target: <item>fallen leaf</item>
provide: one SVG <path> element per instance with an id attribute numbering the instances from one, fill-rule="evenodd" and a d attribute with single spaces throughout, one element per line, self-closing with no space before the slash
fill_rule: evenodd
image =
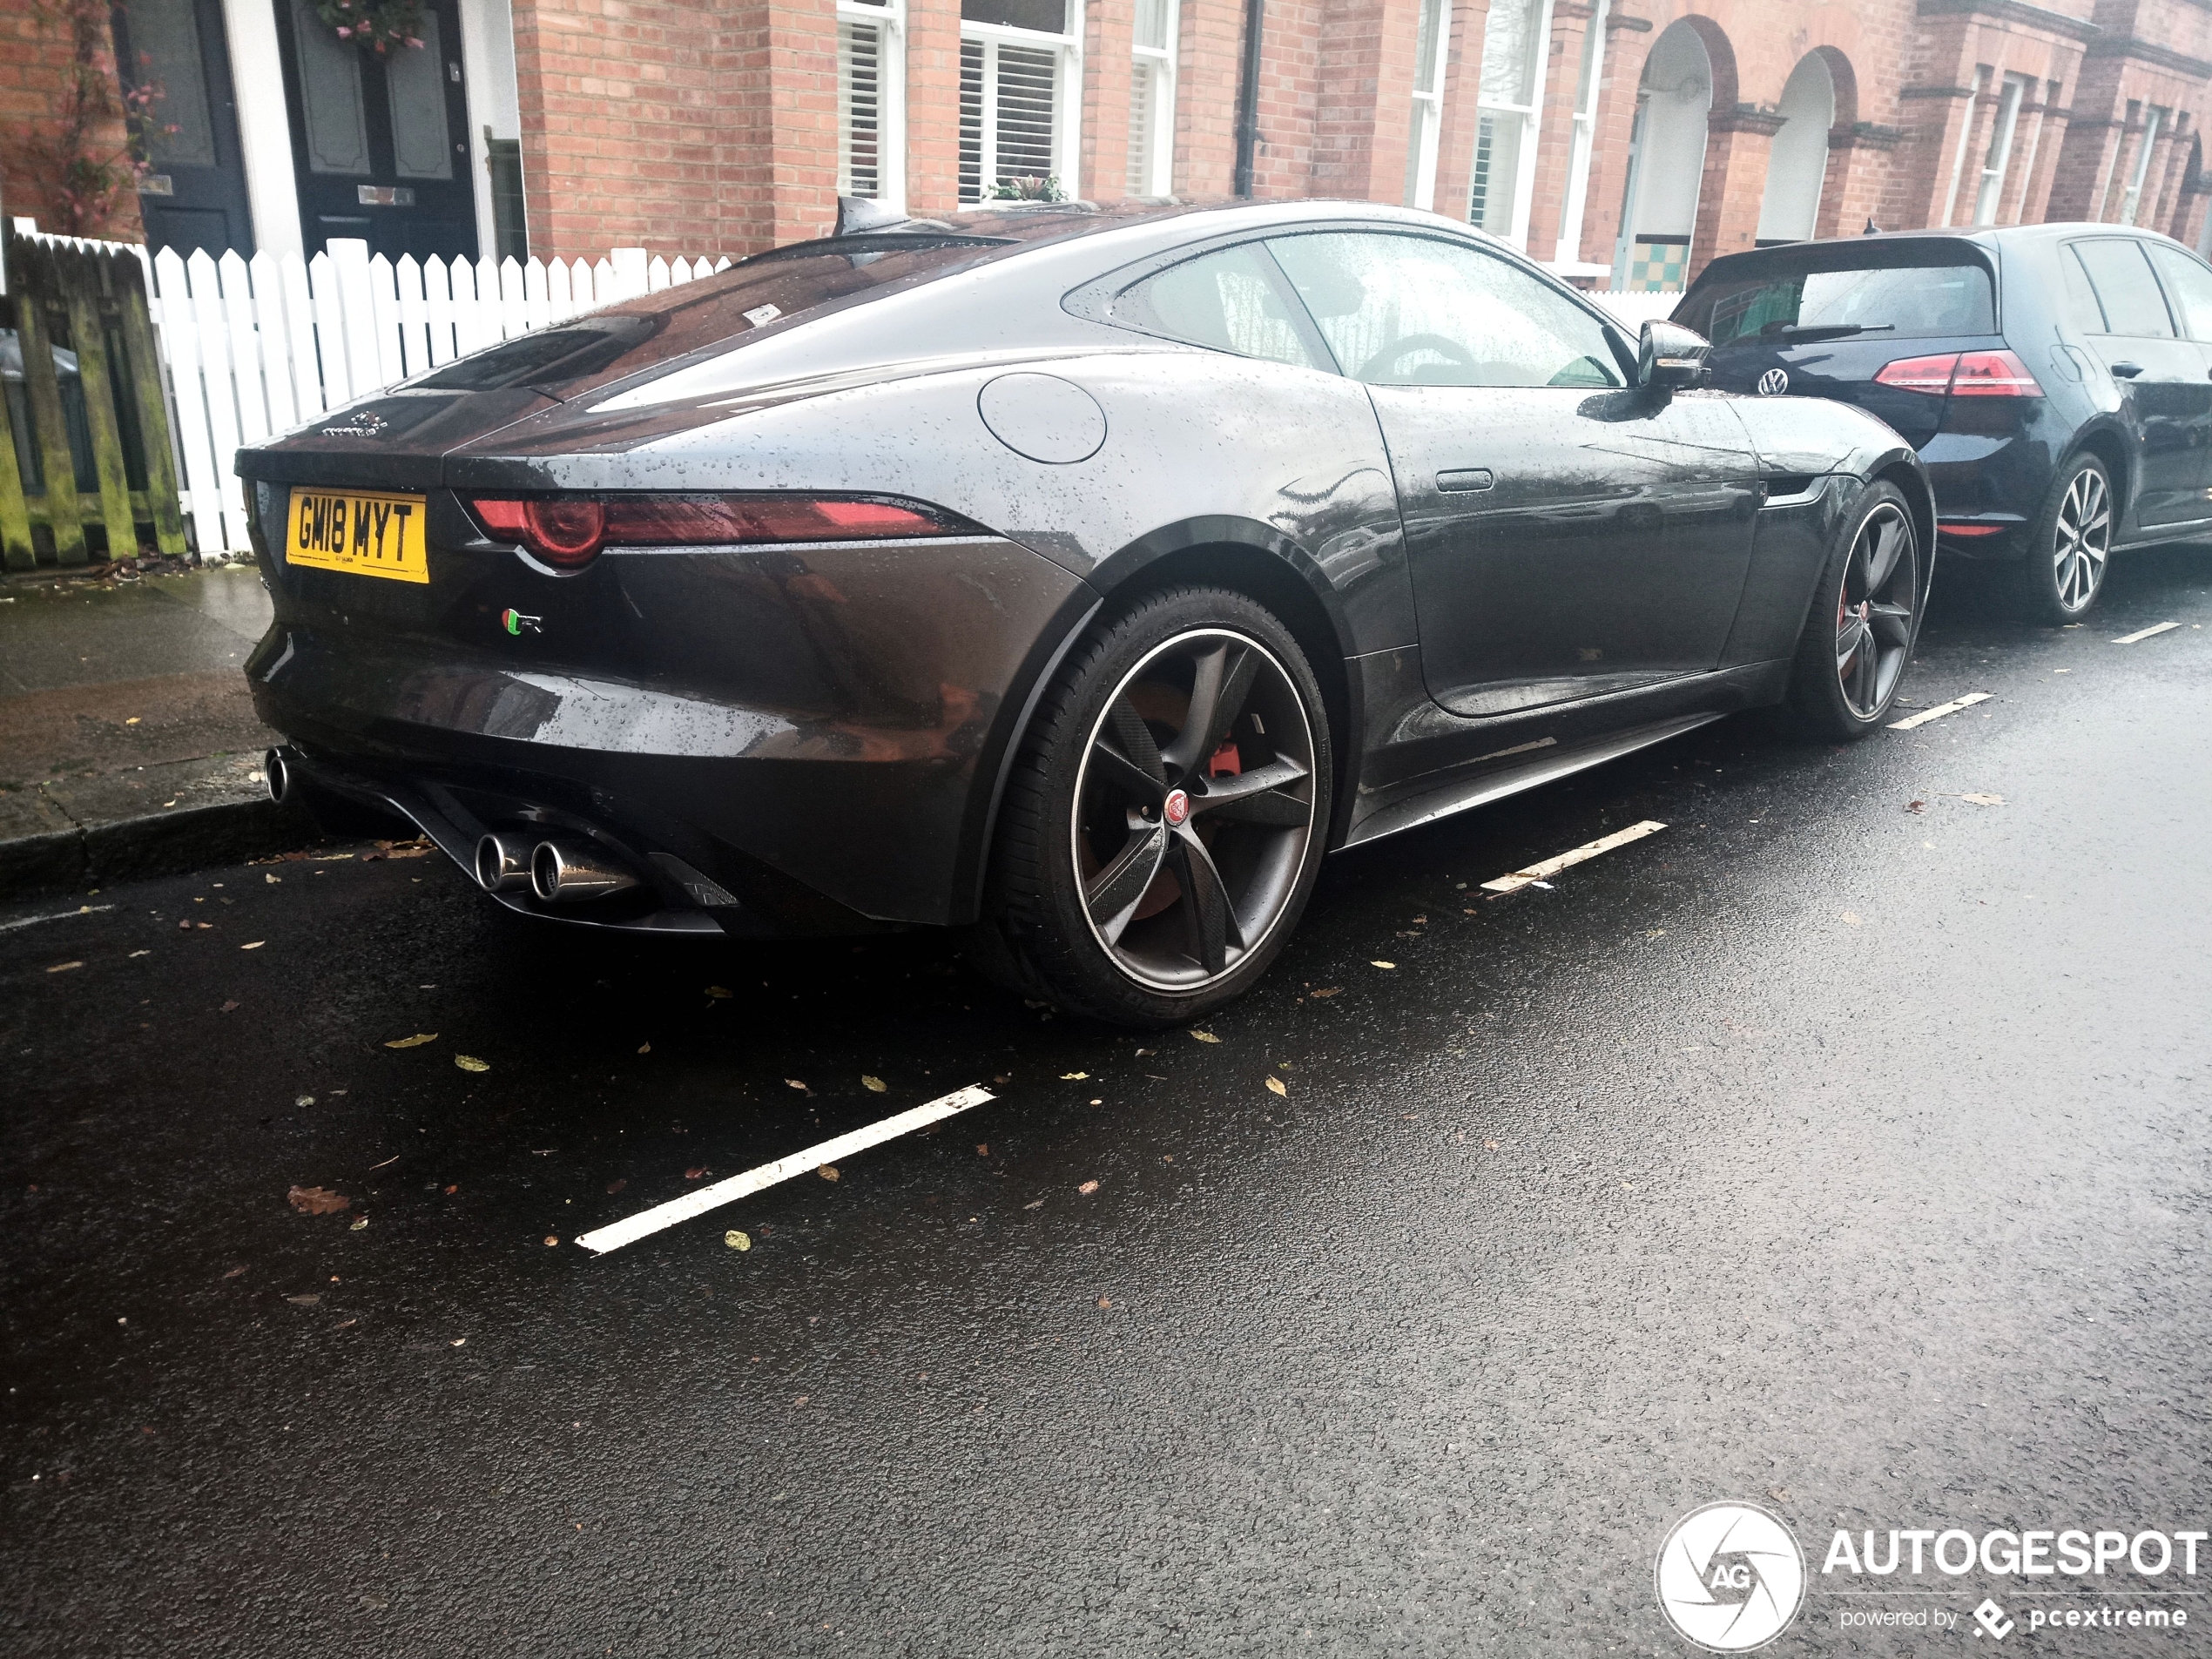
<path id="1" fill-rule="evenodd" d="M 1110 1309 L 1114 1306 L 1109 1298 L 1103 1296 L 1098 1298 L 1096 1305 L 1101 1309 Z"/>
<path id="2" fill-rule="evenodd" d="M 641 1045 L 637 1052 L 641 1055 L 650 1053 L 651 1045 L 649 1042 Z"/>
<path id="3" fill-rule="evenodd" d="M 752 1245 L 749 1234 L 738 1230 L 729 1230 L 725 1234 L 725 1246 L 741 1251 L 749 1251 Z"/>
<path id="4" fill-rule="evenodd" d="M 1494 1139 L 1486 1139 L 1483 1143 L 1486 1150 L 1500 1150 L 1501 1143 Z"/>
<path id="5" fill-rule="evenodd" d="M 978 1156 L 984 1157 L 989 1157 L 989 1149 L 988 1143 L 978 1143 L 976 1149 Z"/>
<path id="6" fill-rule="evenodd" d="M 1099 1189 L 1100 1182 L 1095 1178 L 1082 1184 L 1077 1190 L 1080 1194 L 1087 1196 L 1094 1193 Z"/>
<path id="7" fill-rule="evenodd" d="M 80 968 L 85 964 L 81 961 L 71 961 L 51 967 L 46 970 L 50 974 Z"/>
<path id="8" fill-rule="evenodd" d="M 607 1185 L 606 1191 L 610 1194 L 618 1193 L 625 1188 L 627 1184 L 626 1178 L 618 1177 Z"/>
<path id="9" fill-rule="evenodd" d="M 1287 1096 L 1287 1087 L 1281 1078 L 1271 1076 L 1264 1080 L 1268 1089 L 1279 1096 Z"/>
<path id="10" fill-rule="evenodd" d="M 1394 969 L 1396 964 L 1391 961 L 1379 960 L 1372 960 L 1370 965 L 1381 969 Z"/>
<path id="11" fill-rule="evenodd" d="M 240 950 L 251 950 L 262 948 L 266 941 L 258 941 L 241 945 Z"/>
<path id="12" fill-rule="evenodd" d="M 789 1088 L 803 1091 L 808 1087 L 800 1080 L 787 1078 L 785 1081 Z"/>
<path id="13" fill-rule="evenodd" d="M 1787 1502 L 1791 1495 L 1789 1488 L 1778 1487 L 1771 1487 L 1766 1490 L 1769 1497 L 1777 1502 Z"/>
<path id="14" fill-rule="evenodd" d="M 295 1211 L 302 1214 L 319 1215 L 336 1213 L 347 1210 L 351 1200 L 344 1195 L 320 1186 L 302 1187 L 295 1184 L 287 1190 L 287 1201 Z"/>
<path id="15" fill-rule="evenodd" d="M 1959 794 L 1959 799 L 1969 803 L 1986 806 L 1998 806 L 2005 804 L 2004 798 L 1995 793 L 1970 792 Z"/>
<path id="16" fill-rule="evenodd" d="M 484 1073 L 491 1069 L 489 1062 L 475 1056 L 458 1053 L 455 1057 L 455 1062 L 457 1068 L 474 1073 Z"/>
<path id="17" fill-rule="evenodd" d="M 1862 925 L 1862 920 L 1857 914 L 1847 912 L 1840 913 L 1840 919 L 1848 925 L 1856 926 Z"/>
<path id="18" fill-rule="evenodd" d="M 543 1242 L 546 1246 L 556 1246 L 560 1243 L 557 1236 L 550 1234 L 544 1237 Z"/>
<path id="19" fill-rule="evenodd" d="M 467 1338 L 452 1339 L 449 1345 L 456 1348 L 465 1345 Z"/>
<path id="20" fill-rule="evenodd" d="M 1328 998 L 1340 994 L 1341 987 L 1329 987 L 1314 989 L 1308 994 L 1313 998 Z"/>
<path id="21" fill-rule="evenodd" d="M 320 1294 L 313 1293 L 289 1295 L 285 1299 L 294 1305 L 306 1306 L 317 1306 L 322 1298 Z"/>
<path id="22" fill-rule="evenodd" d="M 1035 1210 L 1042 1207 L 1045 1201 L 1042 1197 L 1024 1205 L 1024 1210 Z"/>
<path id="23" fill-rule="evenodd" d="M 880 1093 L 886 1092 L 887 1086 L 881 1078 L 864 1074 L 861 1078 L 862 1085 L 870 1092 Z"/>
<path id="24" fill-rule="evenodd" d="M 273 873 L 265 873 L 265 884 L 276 885 L 281 884 L 281 879 Z"/>
<path id="25" fill-rule="evenodd" d="M 444 1190 L 446 1196 L 452 1196 L 457 1193 L 458 1189 L 457 1184 L 447 1185 Z"/>
<path id="26" fill-rule="evenodd" d="M 711 998 L 720 1000 L 732 998 L 733 993 L 726 988 L 717 985 L 710 985 L 705 988 L 705 994 Z"/>
<path id="27" fill-rule="evenodd" d="M 349 1230 L 357 1231 L 366 1230 L 369 1224 L 368 1217 L 365 1217 L 356 1218 L 352 1224 Z"/>
<path id="28" fill-rule="evenodd" d="M 833 1182 L 840 1180 L 840 1172 L 834 1165 L 825 1164 L 819 1167 L 817 1172 L 821 1178 Z"/>
<path id="29" fill-rule="evenodd" d="M 141 949 L 129 953 L 129 959 L 133 959 L 152 954 L 149 949 Z"/>
<path id="30" fill-rule="evenodd" d="M 1190 1034 L 1195 1040 L 1207 1043 L 1217 1043 L 1222 1041 L 1217 1035 L 1209 1031 L 1193 1030 Z"/>
<path id="31" fill-rule="evenodd" d="M 236 1010 L 241 1005 L 237 1000 L 226 1000 L 221 1006 L 219 1011 L 226 1013 Z"/>
<path id="32" fill-rule="evenodd" d="M 300 1108 L 312 1107 L 314 1103 L 314 1098 L 312 1095 L 302 1094 L 295 1097 L 295 1106 Z"/>
<path id="33" fill-rule="evenodd" d="M 1905 813 L 1919 815 L 1922 813 L 1925 804 L 1924 800 L 1915 799 L 1906 804 L 1903 809 Z"/>
<path id="34" fill-rule="evenodd" d="M 688 1180 L 697 1180 L 705 1177 L 710 1171 L 704 1166 L 694 1166 L 686 1170 L 685 1178 Z"/>
<path id="35" fill-rule="evenodd" d="M 241 1264 L 228 1271 L 223 1277 L 226 1280 L 234 1278 L 245 1273 L 247 1270 L 245 1264 Z"/>
<path id="36" fill-rule="evenodd" d="M 129 717 L 125 722 L 126 725 L 139 724 L 142 717 Z"/>
<path id="37" fill-rule="evenodd" d="M 438 1034 L 433 1033 L 419 1033 L 404 1038 L 387 1041 L 383 1046 L 394 1049 L 406 1049 L 423 1045 L 435 1041 Z"/>
<path id="38" fill-rule="evenodd" d="M 1079 1070 L 1060 1075 L 1062 1081 L 1087 1079 L 1089 1075 L 1087 1071 Z"/>

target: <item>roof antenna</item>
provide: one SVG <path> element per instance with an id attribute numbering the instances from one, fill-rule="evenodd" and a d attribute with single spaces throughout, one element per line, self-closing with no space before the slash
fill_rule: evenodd
<path id="1" fill-rule="evenodd" d="M 883 230 L 908 223 L 906 213 L 876 200 L 841 194 L 838 199 L 838 210 L 833 236 L 847 236 Z"/>
<path id="2" fill-rule="evenodd" d="M 1863 234 L 1867 235 L 1874 235 L 1881 233 L 1879 228 L 1870 215 L 1866 221 Z"/>

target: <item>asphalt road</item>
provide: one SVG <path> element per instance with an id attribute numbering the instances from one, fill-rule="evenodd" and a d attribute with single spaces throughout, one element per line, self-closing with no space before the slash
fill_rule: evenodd
<path id="1" fill-rule="evenodd" d="M 1737 719 L 1561 786 L 1337 859 L 1274 977 L 1207 1030 L 1141 1039 L 1048 1017 L 973 981 L 938 937 L 768 948 L 609 945 L 508 919 L 436 857 L 235 867 L 86 896 L 96 910 L 0 931 L 0 1233 L 7 1339 L 0 1639 L 9 1655 L 1685 1653 L 1656 1606 L 1651 1563 L 1671 1522 L 1709 1499 L 1755 1499 L 1787 1520 L 1817 1565 L 1832 1528 L 2206 1525 L 2212 935 L 2212 550 L 2182 549 L 2122 562 L 2094 626 L 2047 631 L 1941 594 L 1907 698 L 1991 702 L 1845 751 L 1799 745 Z M 972 1082 L 995 1102 L 601 1258 L 574 1235 Z M 1777 1653 L 1924 1652 L 1938 1635 L 1839 1629 L 1848 1601 L 1820 1575 Z M 1666 831 L 1505 899 L 1480 882 L 1647 817 Z M 2187 1653 L 2212 1637 L 2018 1635 L 2005 1649 Z M 1893 1605 L 1966 1608 L 2019 1586 L 1972 1576 Z M 345 1194 L 342 1213 L 296 1214 L 293 1185 Z M 2112 637 L 2169 618 L 2181 628 L 2129 647 Z"/>

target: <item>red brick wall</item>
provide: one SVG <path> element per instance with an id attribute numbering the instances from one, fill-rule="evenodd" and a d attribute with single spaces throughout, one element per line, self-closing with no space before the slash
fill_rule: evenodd
<path id="1" fill-rule="evenodd" d="M 74 57 L 74 33 L 63 8 L 30 0 L 8 0 L 0 9 L 0 181 L 4 183 L 4 210 L 9 217 L 33 217 L 49 232 L 70 226 L 51 187 L 58 182 L 57 140 L 63 124 Z M 118 157 L 125 142 L 112 39 L 104 9 L 96 15 L 94 69 L 117 112 L 98 120 L 88 130 L 84 152 L 99 162 Z M 135 191 L 126 187 L 117 194 L 104 218 L 78 227 L 78 233 L 125 240 L 142 240 L 143 232 Z"/>

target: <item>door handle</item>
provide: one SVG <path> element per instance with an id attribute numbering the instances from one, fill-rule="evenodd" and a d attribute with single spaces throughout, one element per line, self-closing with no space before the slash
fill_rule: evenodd
<path id="1" fill-rule="evenodd" d="M 1480 492 L 1490 489 L 1495 482 L 1491 469 L 1476 468 L 1441 471 L 1436 476 L 1437 488 L 1440 492 L 1450 493 Z"/>
<path id="2" fill-rule="evenodd" d="M 2141 366 L 2132 361 L 2121 361 L 2109 364 L 2109 372 L 2115 377 L 2132 380 L 2143 373 Z"/>

